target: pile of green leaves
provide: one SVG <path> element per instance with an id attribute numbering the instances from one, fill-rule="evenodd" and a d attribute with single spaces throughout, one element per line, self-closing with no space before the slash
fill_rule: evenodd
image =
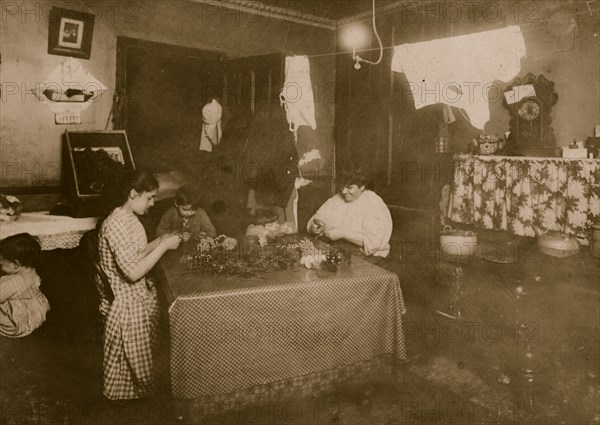
<path id="1" fill-rule="evenodd" d="M 198 248 L 193 252 L 181 256 L 181 264 L 190 270 L 201 273 L 249 278 L 261 277 L 262 275 L 278 271 L 293 269 L 298 263 L 300 256 L 298 251 L 292 244 L 270 245 L 263 247 L 257 244 L 244 244 L 238 245 L 233 249 L 225 249 L 220 243 L 207 249 L 206 243 L 202 249 Z"/>

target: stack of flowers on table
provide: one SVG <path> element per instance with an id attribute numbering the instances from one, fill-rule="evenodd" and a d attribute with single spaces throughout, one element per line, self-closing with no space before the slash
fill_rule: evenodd
<path id="1" fill-rule="evenodd" d="M 189 270 L 211 274 L 215 274 L 231 276 L 254 277 L 265 273 L 292 268 L 297 261 L 298 256 L 285 245 L 265 249 L 255 246 L 240 246 L 236 239 L 224 235 L 220 235 L 214 238 L 208 237 L 200 239 L 192 250 L 181 257 L 181 261 Z"/>
<path id="2" fill-rule="evenodd" d="M 237 240 L 223 235 L 214 238 L 206 237 L 199 240 L 192 249 L 181 257 L 181 263 L 191 271 L 230 276 L 255 277 L 266 273 L 283 270 L 292 269 L 299 263 L 305 267 L 311 269 L 335 271 L 339 265 L 350 260 L 350 255 L 341 248 L 324 244 L 322 247 L 317 248 L 314 243 L 307 239 L 292 243 L 271 244 L 266 246 L 256 244 L 240 246 Z"/>
<path id="3" fill-rule="evenodd" d="M 324 244 L 319 248 L 311 241 L 307 239 L 304 239 L 296 244 L 301 253 L 300 263 L 307 268 L 312 269 L 332 271 L 336 271 L 340 264 L 350 261 L 351 255 L 347 251 L 340 247 Z"/>

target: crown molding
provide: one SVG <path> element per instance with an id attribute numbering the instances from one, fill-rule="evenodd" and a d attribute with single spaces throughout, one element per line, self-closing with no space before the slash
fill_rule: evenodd
<path id="1" fill-rule="evenodd" d="M 188 0 L 194 3 L 199 3 L 241 12 L 254 14 L 270 18 L 307 25 L 332 30 L 337 29 L 337 21 L 332 19 L 317 16 L 298 10 L 292 10 L 280 7 L 267 3 L 263 3 L 247 0 L 226 0 L 222 1 L 212 0 Z"/>
<path id="2" fill-rule="evenodd" d="M 352 23 L 357 22 L 362 20 L 371 19 L 373 14 L 372 9 L 367 11 L 344 18 L 337 21 L 337 26 L 343 26 Z M 379 7 L 376 7 L 375 12 L 376 16 L 380 16 L 392 13 L 398 10 L 402 5 L 402 1 L 398 1 L 394 3 Z"/>

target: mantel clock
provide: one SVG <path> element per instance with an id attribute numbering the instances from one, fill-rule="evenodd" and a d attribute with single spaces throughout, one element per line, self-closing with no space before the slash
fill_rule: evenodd
<path id="1" fill-rule="evenodd" d="M 510 134 L 506 146 L 508 154 L 516 154 L 527 155 L 532 152 L 541 152 L 545 149 L 553 150 L 556 143 L 556 138 L 550 125 L 552 121 L 550 114 L 552 108 L 558 100 L 558 96 L 554 91 L 554 83 L 546 79 L 543 75 L 535 76 L 529 72 L 524 78 L 515 80 L 506 90 L 510 90 L 516 86 L 527 85 L 531 84 L 535 90 L 535 95 L 526 97 L 513 104 L 504 103 L 510 114 Z"/>

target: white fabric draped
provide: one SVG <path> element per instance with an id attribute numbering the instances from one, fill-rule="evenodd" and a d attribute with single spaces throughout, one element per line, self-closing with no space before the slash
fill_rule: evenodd
<path id="1" fill-rule="evenodd" d="M 490 117 L 488 102 L 502 101 L 502 94 L 494 82 L 498 80 L 507 82 L 519 74 L 521 58 L 527 55 L 522 33 L 518 26 L 510 26 L 502 29 L 416 43 L 395 46 L 391 69 L 396 72 L 404 72 L 410 86 L 405 89 L 412 91 L 416 109 L 438 103 L 442 103 L 464 109 L 474 127 L 483 129 Z"/>

